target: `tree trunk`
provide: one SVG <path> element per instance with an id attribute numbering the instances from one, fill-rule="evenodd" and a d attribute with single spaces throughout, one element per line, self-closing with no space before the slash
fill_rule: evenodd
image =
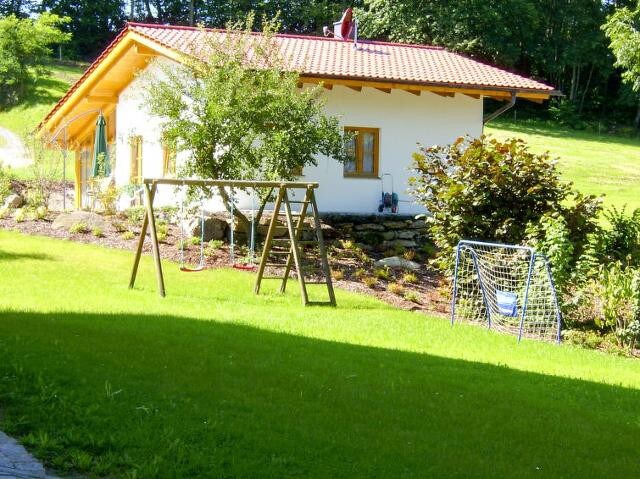
<path id="1" fill-rule="evenodd" d="M 195 0 L 190 0 L 189 9 L 189 25 L 192 26 L 194 25 L 195 15 Z"/>
<path id="2" fill-rule="evenodd" d="M 590 86 L 590 83 L 592 79 L 592 75 L 594 70 L 594 64 L 592 63 L 584 90 L 581 99 L 578 111 L 579 115 L 582 115 L 582 113 L 584 105 L 586 95 Z"/>
<path id="3" fill-rule="evenodd" d="M 636 129 L 640 129 L 640 102 L 639 100 L 636 115 L 634 121 L 634 125 Z"/>

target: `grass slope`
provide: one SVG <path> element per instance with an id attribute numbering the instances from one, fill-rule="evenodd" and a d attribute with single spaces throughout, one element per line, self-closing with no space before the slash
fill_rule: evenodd
<path id="1" fill-rule="evenodd" d="M 34 88 L 30 90 L 24 101 L 8 110 L 0 111 L 0 125 L 21 136 L 29 135 L 49 111 L 68 89 L 83 73 L 84 69 L 76 66 L 53 64 L 50 68 L 50 74 L 39 78 Z"/>
<path id="2" fill-rule="evenodd" d="M 276 293 L 274 284 L 265 295 L 252 295 L 252 275 L 228 269 L 185 275 L 173 264 L 165 263 L 168 297 L 157 298 L 150 258 L 143 258 L 138 286 L 132 292 L 126 289 L 131 253 L 0 231 L 0 428 L 18 436 L 39 458 L 65 472 L 135 477 L 637 477 L 640 471 L 635 456 L 640 423 L 636 410 L 640 395 L 640 362 L 565 346 L 527 342 L 517 345 L 515 339 L 461 324 L 453 328 L 445 320 L 397 310 L 370 298 L 338 291 L 338 309 L 301 307 L 295 286 L 284 297 Z"/>
<path id="3" fill-rule="evenodd" d="M 602 135 L 591 132 L 566 129 L 540 122 L 511 122 L 504 121 L 492 123 L 484 131 L 502 139 L 515 136 L 522 138 L 531 146 L 532 151 L 543 152 L 548 150 L 553 157 L 559 157 L 559 167 L 565 179 L 572 181 L 577 189 L 583 193 L 596 195 L 605 194 L 605 206 L 614 206 L 618 208 L 628 205 L 629 210 L 640 207 L 640 196 L 638 192 L 640 188 L 640 139 L 636 139 Z"/>

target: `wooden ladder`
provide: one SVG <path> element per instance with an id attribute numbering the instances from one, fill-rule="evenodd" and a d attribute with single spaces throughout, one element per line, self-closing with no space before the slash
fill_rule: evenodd
<path id="1" fill-rule="evenodd" d="M 315 187 L 309 184 L 306 188 L 303 201 L 292 201 L 289 197 L 289 190 L 300 189 L 284 185 L 279 188 L 262 254 L 255 285 L 255 294 L 259 293 L 261 285 L 263 279 L 277 279 L 281 281 L 280 292 L 285 292 L 290 273 L 294 267 L 301 291 L 303 305 L 326 305 L 337 306 L 331 276 L 315 195 Z M 315 272 L 320 272 L 323 279 L 319 281 L 305 279 L 305 272 L 314 271 L 309 269 L 309 265 L 305 263 L 306 245 L 317 245 L 320 268 Z M 329 301 L 309 301 L 307 284 L 326 284 Z M 309 209 L 314 223 L 315 240 L 305 241 L 301 239 Z M 286 222 L 288 237 L 275 238 L 279 217 L 284 215 Z M 281 274 L 270 276 L 265 276 L 266 267 L 281 269 Z M 292 204 L 300 205 L 300 212 L 292 211 Z M 278 263 L 274 257 L 286 257 L 286 261 Z"/>

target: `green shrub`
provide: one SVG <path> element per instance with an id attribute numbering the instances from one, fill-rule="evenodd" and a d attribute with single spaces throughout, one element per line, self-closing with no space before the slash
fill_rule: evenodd
<path id="1" fill-rule="evenodd" d="M 378 280 L 374 277 L 370 276 L 366 276 L 362 278 L 363 283 L 368 287 L 370 288 L 374 288 L 378 283 Z"/>
<path id="2" fill-rule="evenodd" d="M 0 162 L 0 203 L 2 203 L 7 196 L 11 193 L 11 179 L 10 169 L 3 167 Z"/>
<path id="3" fill-rule="evenodd" d="M 103 208 L 104 214 L 109 215 L 114 215 L 117 210 L 117 203 L 119 196 L 119 192 L 115 185 L 110 184 L 102 191 L 98 191 L 96 196 Z"/>
<path id="4" fill-rule="evenodd" d="M 116 232 L 121 233 L 127 231 L 127 227 L 125 223 L 119 220 L 115 219 L 111 221 L 111 225 Z"/>
<path id="5" fill-rule="evenodd" d="M 210 240 L 204 250 L 204 255 L 208 257 L 215 256 L 216 252 L 222 248 L 224 244 L 225 243 L 221 240 Z"/>
<path id="6" fill-rule="evenodd" d="M 332 272 L 332 276 L 333 280 L 338 281 L 342 280 L 344 277 L 344 272 L 340 270 L 333 270 Z"/>
<path id="7" fill-rule="evenodd" d="M 600 267 L 597 275 L 587 283 L 574 295 L 575 299 L 565 315 L 565 319 L 570 326 L 579 323 L 587 323 L 591 321 L 603 332 L 613 332 L 620 346 L 630 346 L 636 342 L 635 330 L 636 326 L 634 322 L 640 320 L 640 269 L 626 268 L 619 262 L 615 262 L 609 265 Z"/>
<path id="8" fill-rule="evenodd" d="M 81 233 L 85 233 L 89 232 L 89 228 L 87 224 L 84 222 L 80 221 L 80 222 L 75 223 L 69 228 L 69 232 L 73 234 Z"/>
<path id="9" fill-rule="evenodd" d="M 104 237 L 104 233 L 102 228 L 98 227 L 94 227 L 92 231 L 93 236 L 97 237 L 95 238 L 100 238 Z"/>
<path id="10" fill-rule="evenodd" d="M 13 218 L 18 223 L 25 222 L 27 219 L 27 212 L 26 208 L 20 208 L 15 210 Z"/>
<path id="11" fill-rule="evenodd" d="M 135 238 L 135 234 L 131 231 L 126 231 L 121 234 L 121 238 L 124 240 L 131 240 Z"/>
<path id="12" fill-rule="evenodd" d="M 418 282 L 418 279 L 415 273 L 405 273 L 402 278 L 402 282 L 405 283 L 410 284 L 414 284 Z"/>
<path id="13" fill-rule="evenodd" d="M 404 299 L 411 302 L 419 304 L 420 302 L 419 295 L 414 291 L 406 291 L 404 295 Z"/>
<path id="14" fill-rule="evenodd" d="M 413 261 L 415 259 L 416 255 L 416 251 L 412 249 L 407 249 L 403 254 L 403 258 L 409 261 Z"/>
<path id="15" fill-rule="evenodd" d="M 367 275 L 367 271 L 363 268 L 359 268 L 354 271 L 354 276 L 357 280 L 361 280 Z"/>
<path id="16" fill-rule="evenodd" d="M 201 241 L 201 238 L 197 236 L 192 236 L 194 237 L 189 238 L 189 240 L 188 240 L 191 245 L 199 245 Z"/>
<path id="17" fill-rule="evenodd" d="M 414 175 L 410 180 L 411 191 L 431 214 L 425 218 L 435 244 L 439 251 L 435 263 L 442 271 L 452 272 L 454 249 L 460 239 L 490 240 L 499 242 L 521 244 L 526 237 L 526 227 L 530 224 L 537 224 L 545 214 L 585 214 L 591 215 L 600 206 L 596 198 L 577 195 L 571 190 L 571 186 L 562 180 L 555 164 L 547 154 L 533 154 L 522 140 L 512 138 L 503 142 L 482 135 L 479 139 L 459 138 L 450 146 L 424 147 L 414 155 Z M 579 203 L 580 209 L 568 207 L 564 204 Z M 595 218 L 581 219 L 576 223 L 594 221 Z"/>
<path id="18" fill-rule="evenodd" d="M 391 283 L 387 286 L 387 290 L 392 293 L 398 295 L 403 295 L 405 290 L 404 291 L 404 287 L 400 284 L 396 283 Z"/>
<path id="19" fill-rule="evenodd" d="M 129 208 L 124 211 L 125 215 L 129 222 L 131 224 L 138 227 L 142 225 L 143 220 L 145 212 L 145 208 L 141 206 L 137 206 Z"/>
<path id="20" fill-rule="evenodd" d="M 39 206 L 35 208 L 34 208 L 32 212 L 33 219 L 37 221 L 40 221 L 46 219 L 46 218 L 48 211 L 47 207 L 43 206 Z"/>
<path id="21" fill-rule="evenodd" d="M 0 219 L 4 219 L 8 218 L 11 212 L 12 211 L 8 208 L 0 207 Z"/>
<path id="22" fill-rule="evenodd" d="M 387 281 L 391 279 L 392 275 L 389 266 L 384 266 L 386 267 L 376 268 L 374 271 L 374 276 L 379 279 L 381 280 L 385 280 Z"/>

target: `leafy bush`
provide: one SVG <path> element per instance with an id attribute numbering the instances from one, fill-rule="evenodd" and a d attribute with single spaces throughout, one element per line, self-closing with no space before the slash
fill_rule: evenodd
<path id="1" fill-rule="evenodd" d="M 368 287 L 373 289 L 378 283 L 378 281 L 375 277 L 369 276 L 365 276 L 362 280 L 364 284 Z"/>
<path id="2" fill-rule="evenodd" d="M 80 222 L 75 223 L 69 228 L 69 232 L 73 234 L 81 233 L 85 233 L 89 232 L 89 228 L 87 224 L 84 222 L 80 221 Z"/>
<path id="3" fill-rule="evenodd" d="M 34 220 L 38 221 L 46 219 L 47 213 L 48 213 L 48 209 L 44 206 L 39 206 L 34 209 L 33 208 L 32 215 Z"/>
<path id="4" fill-rule="evenodd" d="M 406 291 L 404 295 L 404 299 L 411 302 L 419 304 L 420 302 L 419 295 L 414 291 Z"/>
<path id="5" fill-rule="evenodd" d="M 397 283 L 391 283 L 387 286 L 387 290 L 392 293 L 398 295 L 403 295 L 405 290 L 404 291 L 404 287 L 401 284 Z"/>
<path id="6" fill-rule="evenodd" d="M 97 237 L 95 238 L 100 238 L 104 237 L 104 233 L 101 227 L 94 227 L 92 231 L 93 236 Z"/>
<path id="7" fill-rule="evenodd" d="M 412 192 L 429 212 L 426 220 L 439 253 L 436 259 L 436 266 L 445 271 L 451 271 L 454 248 L 460 239 L 483 240 L 520 244 L 527 236 L 526 225 L 538 223 L 544 215 L 554 214 L 567 215 L 589 214 L 590 218 L 579 218 L 571 223 L 591 225 L 593 210 L 598 211 L 599 204 L 596 198 L 574 194 L 570 185 L 561 180 L 555 164 L 547 154 L 534 154 L 529 151 L 523 140 L 511 139 L 502 142 L 482 135 L 479 139 L 458 138 L 452 145 L 444 146 L 424 147 L 414 155 L 414 176 L 409 180 Z M 575 205 L 569 208 L 563 205 L 572 201 Z M 573 236 L 571 225 L 567 224 Z"/>
<path id="8" fill-rule="evenodd" d="M 104 214 L 109 215 L 114 215 L 117 210 L 117 202 L 119 198 L 119 192 L 114 184 L 109 184 L 104 190 L 100 190 L 96 192 L 96 196 L 103 208 Z"/>
<path id="9" fill-rule="evenodd" d="M 407 249 L 403 254 L 403 258 L 410 261 L 414 260 L 416 256 L 416 251 L 412 249 Z"/>
<path id="10" fill-rule="evenodd" d="M 333 270 L 332 273 L 333 280 L 338 281 L 343 279 L 344 277 L 344 272 L 340 270 Z"/>
<path id="11" fill-rule="evenodd" d="M 367 271 L 363 268 L 357 268 L 354 273 L 354 277 L 359 280 L 361 280 L 367 275 Z"/>
<path id="12" fill-rule="evenodd" d="M 145 208 L 142 206 L 138 206 L 129 208 L 124 211 L 125 215 L 130 223 L 135 226 L 141 226 L 142 224 L 145 212 Z"/>
<path id="13" fill-rule="evenodd" d="M 204 255 L 207 257 L 215 256 L 216 252 L 222 248 L 224 244 L 225 243 L 221 240 L 210 240 L 204 250 Z"/>
<path id="14" fill-rule="evenodd" d="M 192 245 L 199 245 L 201 241 L 201 238 L 198 236 L 191 236 L 188 241 Z"/>
<path id="15" fill-rule="evenodd" d="M 390 269 L 388 266 L 384 266 L 386 267 L 377 268 L 374 270 L 374 274 L 376 278 L 383 280 L 390 280 L 392 276 Z"/>
<path id="16" fill-rule="evenodd" d="M 2 163 L 0 163 L 0 203 L 2 203 L 7 196 L 11 193 L 11 177 L 10 170 L 2 166 Z"/>
<path id="17" fill-rule="evenodd" d="M 571 325 L 593 321 L 596 327 L 605 332 L 610 331 L 615 334 L 620 346 L 630 346 L 635 344 L 637 338 L 635 321 L 640 320 L 640 270 L 623 266 L 619 261 L 606 266 L 601 266 L 596 277 L 587 282 L 577 293 L 573 305 L 565 315 L 565 320 Z"/>
<path id="18" fill-rule="evenodd" d="M 20 208 L 15 210 L 13 218 L 18 223 L 25 222 L 27 218 L 27 210 L 24 208 Z"/>
<path id="19" fill-rule="evenodd" d="M 135 238 L 135 234 L 131 231 L 126 231 L 121 234 L 121 238 L 126 241 L 131 240 Z"/>
<path id="20" fill-rule="evenodd" d="M 402 278 L 403 283 L 412 284 L 414 284 L 418 282 L 418 280 L 417 276 L 413 273 L 405 273 Z"/>

